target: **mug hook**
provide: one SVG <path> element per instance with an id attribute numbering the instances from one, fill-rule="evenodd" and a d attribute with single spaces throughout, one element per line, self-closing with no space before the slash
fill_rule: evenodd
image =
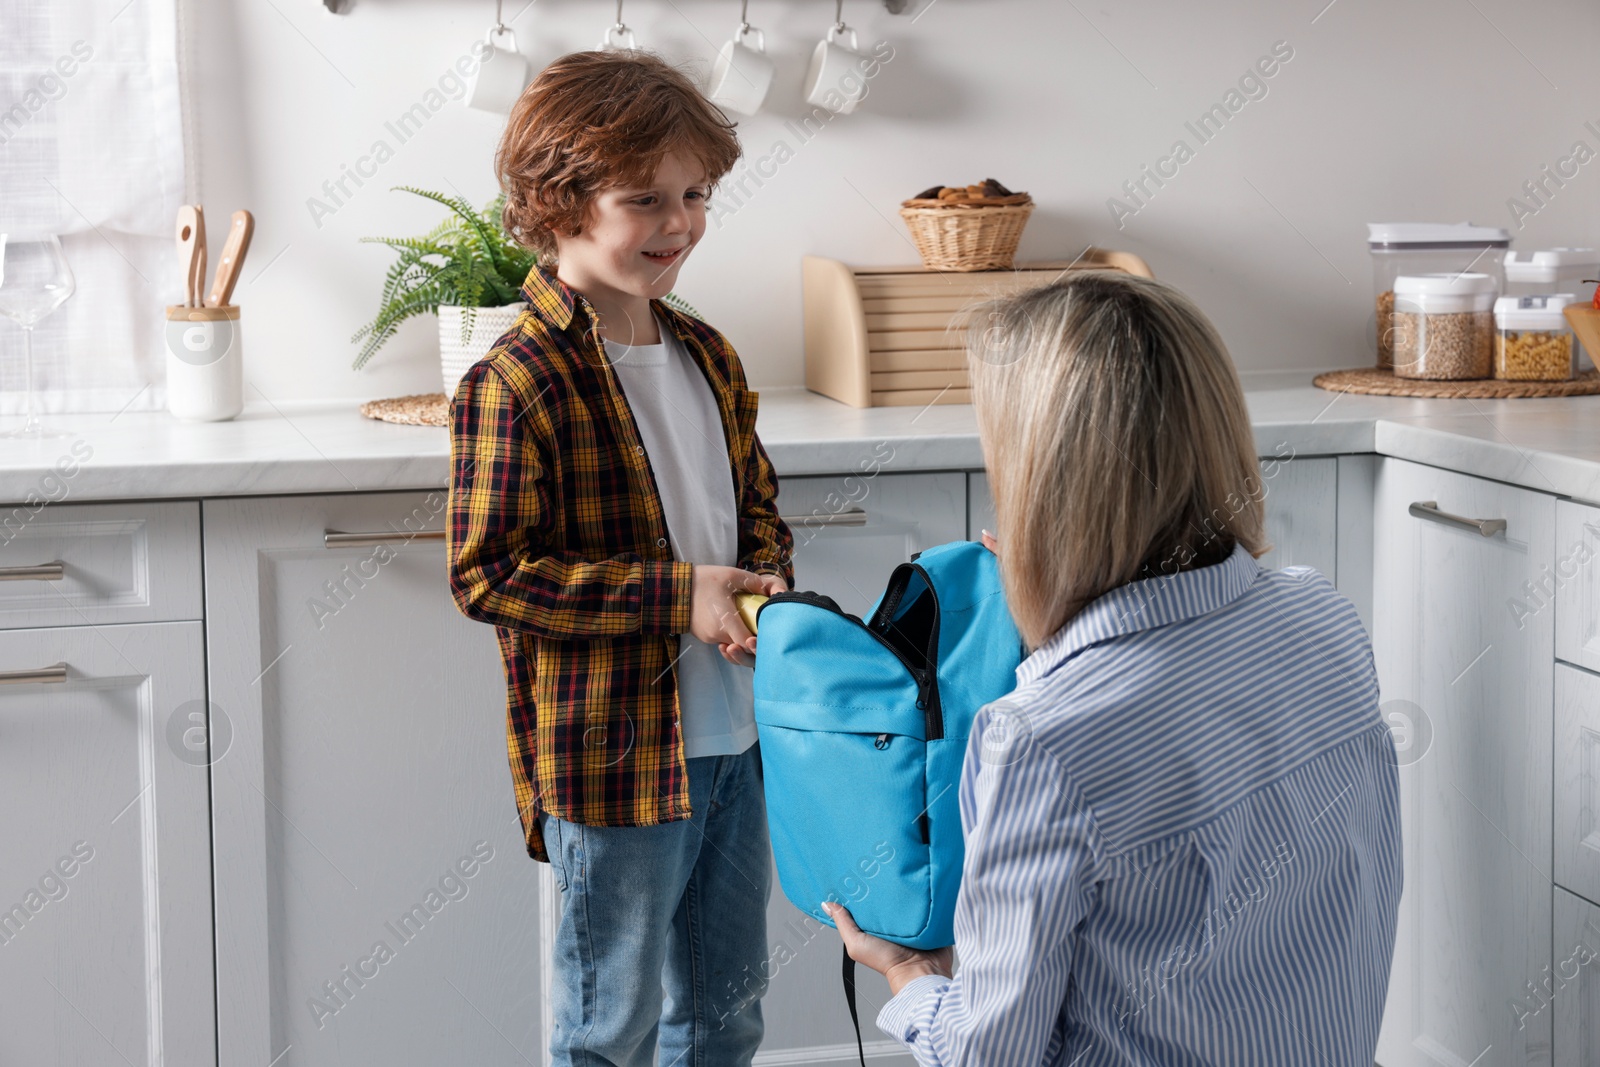
<path id="1" fill-rule="evenodd" d="M 496 19 L 494 31 L 497 36 L 503 33 L 508 29 L 503 21 L 502 14 L 502 6 L 503 0 L 496 0 Z"/>
<path id="2" fill-rule="evenodd" d="M 747 19 L 748 9 L 748 0 L 741 0 L 741 16 L 739 29 L 741 34 L 749 28 L 748 17 Z"/>
<path id="3" fill-rule="evenodd" d="M 841 33 L 847 28 L 842 18 L 842 12 L 843 0 L 836 0 L 836 14 L 835 27 L 836 31 Z"/>
<path id="4" fill-rule="evenodd" d="M 623 0 L 617 0 L 615 24 L 607 30 L 598 47 L 603 50 L 611 50 L 613 38 L 625 42 L 624 46 L 628 49 L 633 49 L 637 47 L 631 30 L 623 21 Z"/>

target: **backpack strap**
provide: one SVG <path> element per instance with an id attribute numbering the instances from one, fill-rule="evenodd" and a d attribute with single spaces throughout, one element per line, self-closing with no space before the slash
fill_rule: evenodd
<path id="1" fill-rule="evenodd" d="M 856 1002 L 855 963 L 846 947 L 843 951 L 842 976 L 845 996 L 855 1032 L 858 1048 L 858 1055 L 861 1067 L 865 1067 L 864 1052 L 861 1036 Z"/>

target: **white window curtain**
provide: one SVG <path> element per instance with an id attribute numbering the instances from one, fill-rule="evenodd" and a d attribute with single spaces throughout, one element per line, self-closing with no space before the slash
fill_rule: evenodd
<path id="1" fill-rule="evenodd" d="M 165 408 L 164 307 L 183 301 L 173 233 L 177 209 L 185 200 L 187 170 L 179 68 L 179 0 L 5 0 L 0 5 L 0 232 L 58 234 L 76 281 L 76 293 L 34 330 L 34 390 L 42 412 L 155 410 Z M 23 411 L 23 332 L 13 321 L 0 318 L 0 415 Z"/>

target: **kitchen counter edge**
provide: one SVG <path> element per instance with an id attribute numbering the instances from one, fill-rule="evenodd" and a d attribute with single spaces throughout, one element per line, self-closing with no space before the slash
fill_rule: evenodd
<path id="1" fill-rule="evenodd" d="M 352 401 L 252 407 L 225 423 L 185 423 L 159 412 L 51 414 L 45 420 L 71 431 L 61 438 L 22 442 L 0 440 L 0 503 L 75 502 L 441 489 L 449 483 L 449 439 L 444 428 L 389 424 L 362 417 Z M 1426 400 L 1329 393 L 1311 386 L 1305 372 L 1242 374 L 1259 456 L 1270 457 L 1375 453 L 1411 460 L 1600 504 L 1600 397 L 1505 400 Z M 758 433 L 780 476 L 980 469 L 984 466 L 973 410 L 969 405 L 855 409 L 796 387 L 762 389 Z"/>

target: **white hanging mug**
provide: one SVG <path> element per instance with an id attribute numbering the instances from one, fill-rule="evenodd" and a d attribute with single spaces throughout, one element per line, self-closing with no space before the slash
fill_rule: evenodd
<path id="1" fill-rule="evenodd" d="M 490 46 L 468 83 L 465 99 L 466 106 L 491 112 L 508 113 L 528 83 L 528 61 L 518 52 L 514 32 L 508 27 L 498 26 L 490 29 L 486 40 Z M 510 39 L 510 49 L 503 47 L 495 39 L 502 34 Z"/>
<path id="2" fill-rule="evenodd" d="M 629 50 L 637 48 L 633 31 L 623 23 L 619 22 L 608 28 L 598 47 L 601 51 L 618 51 Z"/>
<path id="3" fill-rule="evenodd" d="M 715 61 L 711 76 L 709 99 L 720 107 L 746 115 L 753 115 L 759 110 L 767 95 L 774 76 L 775 64 L 765 53 L 763 32 L 742 22 L 731 39 L 723 45 Z M 754 48 L 743 41 L 748 34 L 756 35 L 757 44 Z"/>
<path id="4" fill-rule="evenodd" d="M 807 74 L 805 98 L 807 102 L 840 114 L 847 114 L 856 110 L 868 90 L 865 72 L 871 62 L 860 52 L 855 30 L 840 22 L 830 27 L 825 38 L 815 48 Z M 834 42 L 847 31 L 850 36 L 850 49 Z M 829 96 L 837 96 L 840 103 L 830 104 Z"/>

